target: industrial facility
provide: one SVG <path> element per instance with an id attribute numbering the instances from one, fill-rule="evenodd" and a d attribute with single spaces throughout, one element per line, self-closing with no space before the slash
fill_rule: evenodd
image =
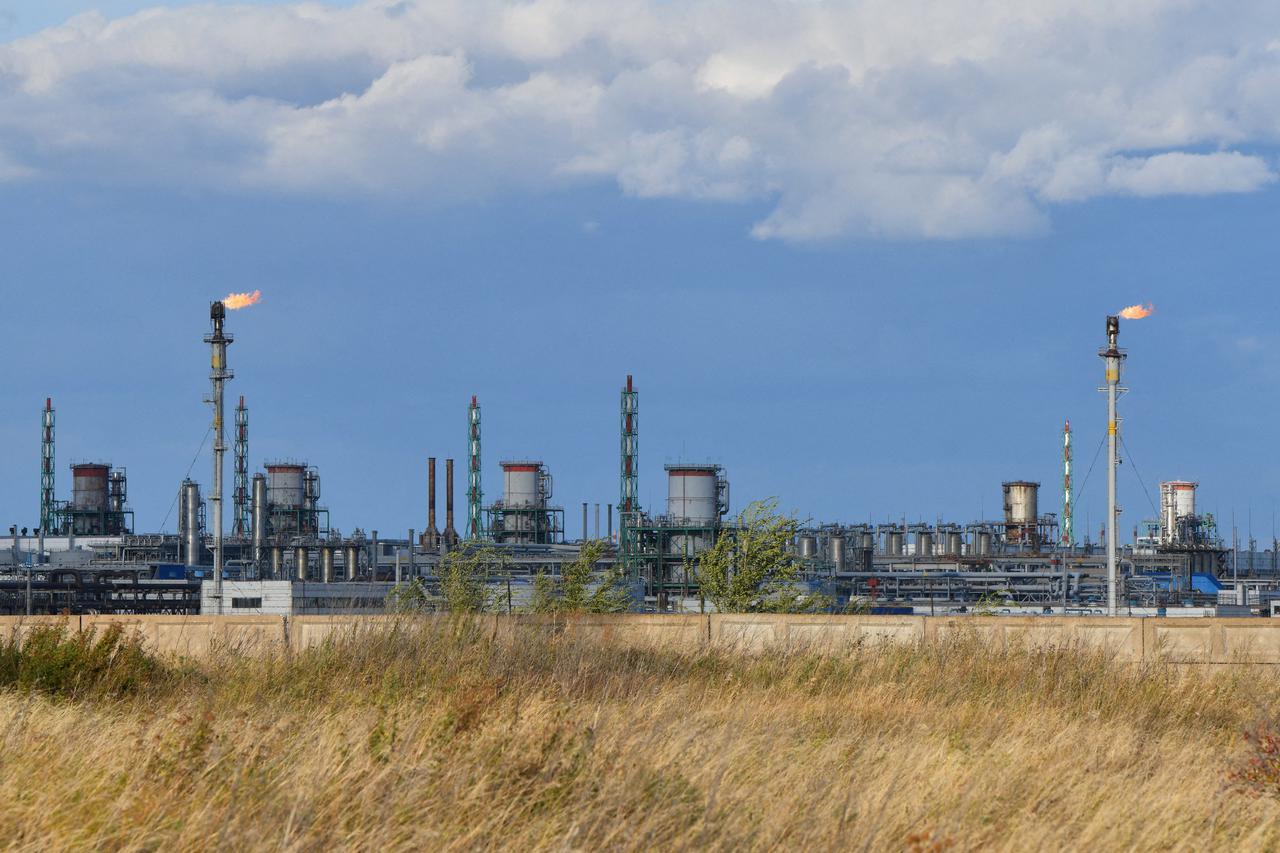
<path id="1" fill-rule="evenodd" d="M 639 391 L 629 375 L 620 392 L 618 502 L 594 507 L 594 535 L 590 536 L 590 502 L 582 502 L 581 538 L 567 538 L 565 508 L 555 504 L 551 466 L 540 458 L 499 461 L 501 492 L 486 505 L 479 397 L 466 406 L 466 520 L 461 535 L 454 524 L 454 458 L 445 458 L 444 527 L 437 524 L 437 457 L 425 458 L 426 514 L 422 529 L 381 536 L 373 524 L 334 523 L 321 500 L 320 467 L 296 458 L 251 461 L 249 409 L 242 395 L 235 408 L 232 432 L 233 504 L 228 532 L 224 526 L 225 389 L 230 380 L 226 300 L 212 303 L 209 314 L 212 464 L 207 486 L 190 477 L 175 477 L 177 533 L 138 532 L 128 504 L 126 470 L 101 460 L 71 464 L 69 499 L 58 500 L 54 400 L 42 407 L 39 522 L 0 539 L 0 613 L 367 613 L 384 611 L 395 588 L 413 581 L 438 603 L 441 561 L 457 549 L 492 548 L 502 556 L 503 575 L 491 579 L 509 609 L 523 606 L 538 575 L 556 576 L 592 540 L 606 543 L 598 568 L 622 571 L 636 611 L 708 611 L 711 607 L 699 587 L 698 558 L 722 536 L 735 536 L 728 471 L 719 464 L 667 463 L 665 504 L 645 509 L 639 502 Z M 1109 316 L 1102 350 L 1106 398 L 1108 515 L 1099 543 L 1076 535 L 1071 426 L 1063 425 L 1061 511 L 1043 512 L 1041 483 L 1025 478 L 991 483 L 1000 490 L 1002 513 L 992 518 L 806 522 L 789 543 L 797 595 L 820 595 L 827 608 L 837 612 L 1270 614 L 1273 598 L 1280 600 L 1275 545 L 1259 553 L 1251 543 L 1243 555 L 1223 545 L 1213 516 L 1198 509 L 1194 480 L 1160 482 L 1158 517 L 1137 524 L 1131 544 L 1121 544 L 1115 495 L 1120 433 L 1117 410 L 1124 351 L 1119 348 L 1120 317 Z"/>

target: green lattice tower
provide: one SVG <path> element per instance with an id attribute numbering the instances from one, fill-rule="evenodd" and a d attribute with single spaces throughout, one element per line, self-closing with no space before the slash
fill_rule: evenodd
<path id="1" fill-rule="evenodd" d="M 630 575 L 635 572 L 639 549 L 638 544 L 639 511 L 638 498 L 638 393 L 635 389 L 632 376 L 628 374 L 626 384 L 621 393 L 621 438 L 619 524 L 619 548 L 622 565 Z"/>
<path id="2" fill-rule="evenodd" d="M 248 437 L 247 432 L 247 409 L 242 395 L 239 400 L 235 415 L 234 468 L 234 488 L 233 493 L 234 513 L 233 536 L 246 536 L 251 528 L 251 510 L 249 498 L 249 483 L 247 469 Z"/>
<path id="3" fill-rule="evenodd" d="M 481 478 L 481 412 L 476 398 L 473 394 L 468 412 L 468 452 L 469 458 L 467 498 L 468 508 L 467 539 L 479 539 L 484 537 L 484 527 L 482 510 L 483 496 Z"/>
<path id="4" fill-rule="evenodd" d="M 42 413 L 41 491 L 40 518 L 40 528 L 47 533 L 53 533 L 57 524 L 57 512 L 55 494 L 55 457 L 54 438 L 55 414 L 51 402 L 51 398 L 47 398 L 45 408 Z"/>

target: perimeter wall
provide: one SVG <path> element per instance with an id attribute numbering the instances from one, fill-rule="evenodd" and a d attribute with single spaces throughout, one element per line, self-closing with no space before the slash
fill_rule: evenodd
<path id="1" fill-rule="evenodd" d="M 707 645 L 754 650 L 781 646 L 817 648 L 833 651 L 888 642 L 904 643 L 943 642 L 959 633 L 975 634 L 997 649 L 1013 644 L 1102 648 L 1126 661 L 1162 660 L 1182 664 L 1241 664 L 1280 665 L 1280 618 L 973 617 L 732 614 L 688 615 L 622 614 L 595 616 L 550 617 L 494 615 L 477 616 L 495 636 L 531 629 L 644 647 L 671 646 L 693 648 Z M 144 616 L 0 617 L 0 632 L 22 631 L 36 624 L 65 624 L 76 630 L 93 630 L 117 623 L 139 632 L 158 653 L 197 656 L 219 647 L 251 652 L 293 652 L 321 643 L 335 634 L 367 629 L 396 620 L 389 616 Z M 416 617 L 443 620 L 446 616 Z"/>

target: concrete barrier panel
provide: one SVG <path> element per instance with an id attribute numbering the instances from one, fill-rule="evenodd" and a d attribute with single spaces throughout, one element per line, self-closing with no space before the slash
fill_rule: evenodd
<path id="1" fill-rule="evenodd" d="M 1179 663 L 1206 663 L 1215 661 L 1215 644 L 1220 652 L 1220 643 L 1214 643 L 1215 627 L 1210 619 L 1147 619 L 1143 625 L 1146 633 L 1144 655 L 1146 659 L 1156 659 Z"/>

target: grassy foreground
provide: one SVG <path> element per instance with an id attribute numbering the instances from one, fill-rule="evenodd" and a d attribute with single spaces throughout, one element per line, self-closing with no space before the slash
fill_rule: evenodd
<path id="1" fill-rule="evenodd" d="M 1274 849 L 1280 845 L 1280 804 L 1271 787 L 1233 782 L 1253 748 L 1243 733 L 1280 705 L 1278 676 L 1262 667 L 1209 674 L 1110 663 L 1100 655 L 1079 652 L 991 651 L 966 640 L 939 647 L 865 647 L 834 656 L 780 651 L 756 655 L 703 650 L 648 652 L 531 634 L 495 642 L 463 624 L 408 623 L 367 632 L 291 658 L 249 660 L 228 655 L 198 663 L 157 662 L 122 637 L 101 645 L 50 640 L 26 654 L 9 642 L 0 655 L 0 845 L 17 848 L 456 849 L 790 848 L 795 849 Z"/>

